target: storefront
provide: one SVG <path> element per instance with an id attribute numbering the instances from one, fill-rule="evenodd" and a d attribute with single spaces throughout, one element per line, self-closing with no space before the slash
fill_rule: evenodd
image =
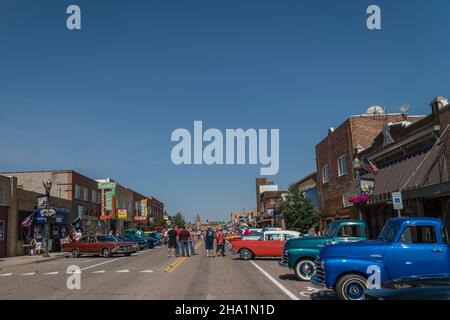
<path id="1" fill-rule="evenodd" d="M 8 209 L 9 208 L 0 206 L 0 258 L 5 257 L 6 257 L 7 253 L 7 233 L 6 235 L 8 216 Z"/>
<path id="2" fill-rule="evenodd" d="M 33 225 L 29 229 L 28 233 L 30 237 L 32 237 L 37 234 L 45 236 L 45 225 L 49 220 L 50 224 L 50 232 L 49 247 L 50 251 L 60 251 L 59 239 L 67 236 L 69 231 L 70 217 L 70 210 L 65 208 L 52 208 L 57 213 L 52 217 L 48 218 L 43 216 L 40 209 L 37 209 L 34 213 Z"/>

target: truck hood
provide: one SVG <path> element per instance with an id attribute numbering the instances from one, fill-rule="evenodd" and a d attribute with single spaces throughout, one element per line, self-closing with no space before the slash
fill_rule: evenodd
<path id="1" fill-rule="evenodd" d="M 383 257 L 385 250 L 389 243 L 381 240 L 368 240 L 366 241 L 355 242 L 347 243 L 337 243 L 333 245 L 327 245 L 321 250 L 320 254 L 320 258 L 353 258 L 374 259 Z"/>
<path id="2" fill-rule="evenodd" d="M 322 245 L 326 243 L 330 238 L 326 236 L 317 236 L 315 237 L 304 237 L 291 239 L 287 241 L 285 245 L 285 249 L 298 248 L 316 248 L 320 245 Z"/>

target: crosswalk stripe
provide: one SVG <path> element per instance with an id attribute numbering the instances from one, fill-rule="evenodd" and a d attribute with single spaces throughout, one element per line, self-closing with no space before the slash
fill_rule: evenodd
<path id="1" fill-rule="evenodd" d="M 155 271 L 148 269 L 150 270 L 145 270 L 139 272 L 141 273 L 151 273 Z"/>
<path id="2" fill-rule="evenodd" d="M 19 275 L 25 276 L 29 276 L 34 275 L 37 273 L 35 272 L 28 272 L 30 273 L 25 273 Z"/>
<path id="3" fill-rule="evenodd" d="M 54 275 L 58 274 L 58 271 L 54 271 L 56 272 L 52 272 L 44 273 L 44 275 Z"/>
<path id="4" fill-rule="evenodd" d="M 100 273 L 104 273 L 107 271 L 103 270 L 98 270 L 100 271 L 96 271 L 90 272 L 96 274 Z"/>
<path id="5" fill-rule="evenodd" d="M 126 273 L 131 271 L 128 270 L 119 270 L 115 272 L 119 273 Z"/>
<path id="6" fill-rule="evenodd" d="M 0 274 L 1 277 L 10 276 L 14 273 L 7 273 L 5 274 Z"/>

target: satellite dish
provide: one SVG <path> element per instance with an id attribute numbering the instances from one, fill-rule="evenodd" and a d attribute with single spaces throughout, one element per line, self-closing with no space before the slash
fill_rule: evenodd
<path id="1" fill-rule="evenodd" d="M 407 113 L 409 109 L 409 105 L 408 104 L 404 104 L 406 105 L 401 105 L 403 106 L 399 107 L 399 109 L 402 114 L 406 114 Z"/>

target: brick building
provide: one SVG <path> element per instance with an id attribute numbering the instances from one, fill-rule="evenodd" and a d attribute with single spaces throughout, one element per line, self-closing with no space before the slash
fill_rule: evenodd
<path id="1" fill-rule="evenodd" d="M 327 135 L 316 147 L 317 187 L 318 204 L 320 209 L 324 214 L 321 222 L 325 225 L 329 224 L 333 219 L 358 218 L 357 210 L 345 200 L 345 195 L 351 193 L 355 188 L 355 178 L 352 164 L 354 149 L 361 150 L 370 147 L 374 139 L 382 130 L 385 119 L 390 122 L 404 121 L 401 114 L 387 114 L 386 117 L 380 107 L 372 107 L 368 109 L 366 114 L 348 117 L 337 129 L 330 128 Z M 408 121 L 412 123 L 423 118 L 423 116 L 409 116 Z"/>
<path id="2" fill-rule="evenodd" d="M 383 132 L 376 136 L 370 147 L 358 153 L 358 158 L 366 157 L 376 165 L 380 171 L 375 175 L 363 170 L 361 180 L 371 181 L 373 188 L 369 193 L 371 197 L 369 202 L 358 205 L 369 227 L 369 233 L 373 239 L 378 235 L 386 221 L 390 218 L 400 215 L 405 216 L 428 216 L 440 218 L 450 224 L 450 141 L 449 137 L 450 113 L 450 105 L 444 97 L 439 97 L 431 102 L 432 113 L 413 123 L 409 123 L 409 117 L 400 122 L 394 123 L 386 123 Z M 404 209 L 399 212 L 393 209 L 392 198 L 392 192 L 402 192 Z"/>
<path id="3" fill-rule="evenodd" d="M 93 233 L 96 231 L 106 231 L 107 225 L 99 221 L 101 205 L 101 194 L 98 189 L 96 181 L 72 170 L 55 170 L 53 171 L 37 171 L 11 172 L 1 173 L 4 175 L 17 177 L 18 189 L 21 189 L 38 193 L 44 192 L 43 181 L 51 180 L 53 184 L 50 195 L 52 197 L 64 199 L 71 201 L 71 210 L 69 219 L 72 221 L 79 217 L 82 219 L 86 233 Z"/>

